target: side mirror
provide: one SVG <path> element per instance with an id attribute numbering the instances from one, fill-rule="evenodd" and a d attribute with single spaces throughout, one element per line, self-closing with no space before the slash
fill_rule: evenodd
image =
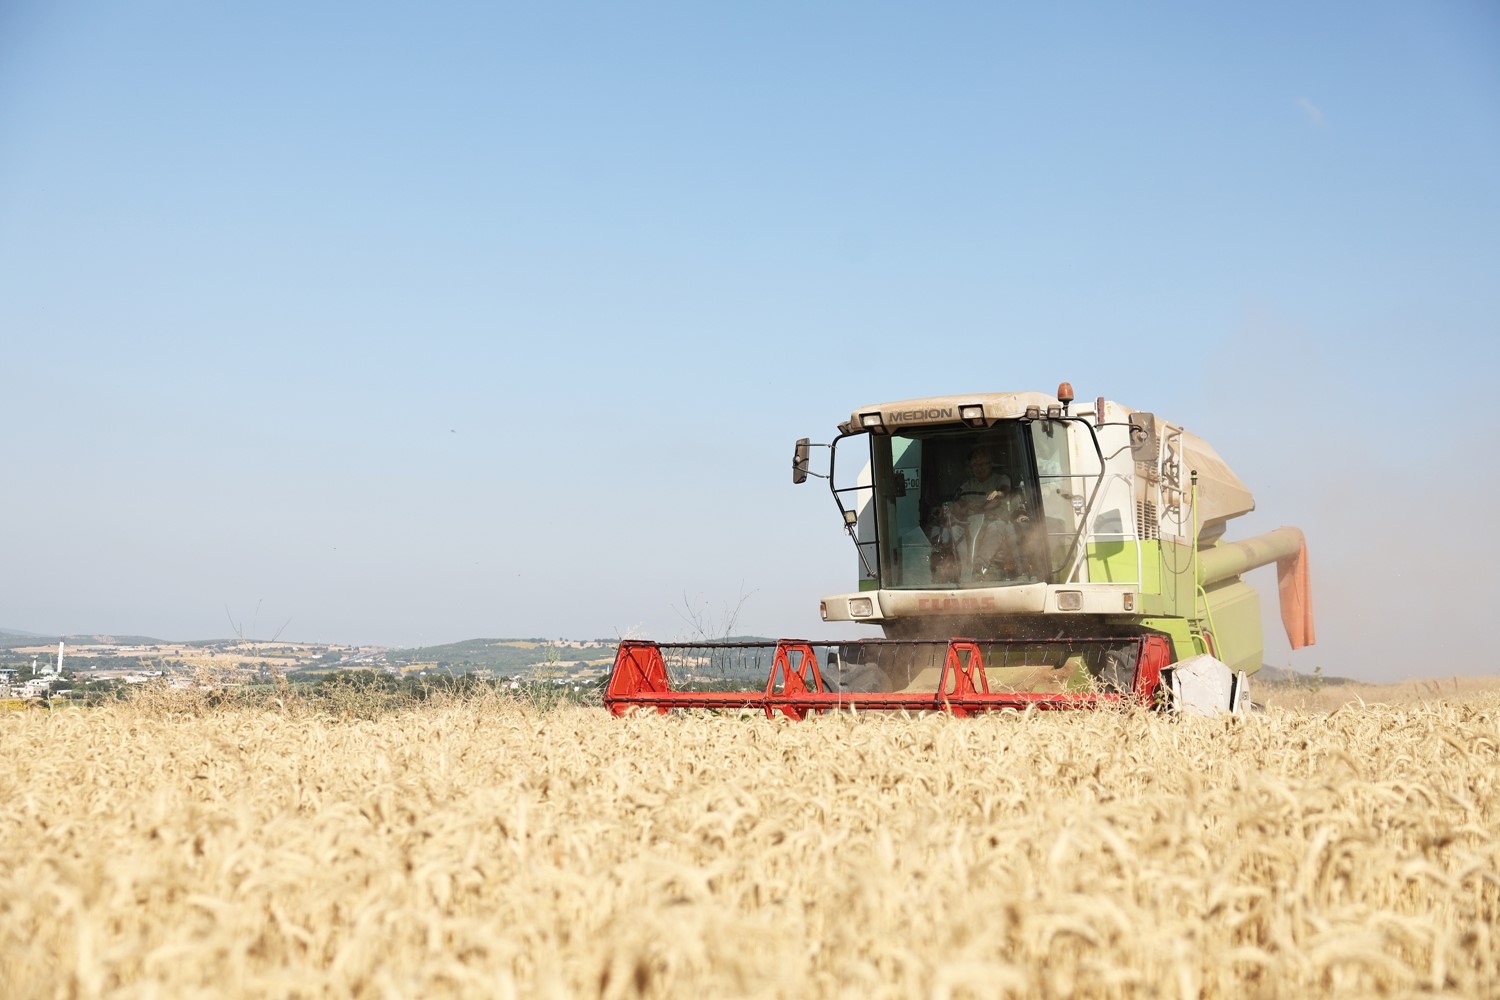
<path id="1" fill-rule="evenodd" d="M 807 480 L 810 443 L 810 439 L 802 438 L 795 443 L 792 470 L 792 483 L 801 484 Z"/>
<path id="2" fill-rule="evenodd" d="M 1158 453 L 1158 445 L 1156 424 L 1154 414 L 1141 411 L 1129 414 L 1129 429 L 1132 454 L 1135 461 L 1155 463 Z"/>

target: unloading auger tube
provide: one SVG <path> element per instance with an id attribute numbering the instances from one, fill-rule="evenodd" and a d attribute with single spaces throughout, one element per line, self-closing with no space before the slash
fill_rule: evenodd
<path id="1" fill-rule="evenodd" d="M 1121 702 L 1215 711 L 1248 705 L 1248 677 L 1262 665 L 1259 593 L 1241 578 L 1255 567 L 1277 564 L 1283 622 L 1293 649 L 1314 642 L 1306 546 L 1300 529 L 1285 527 L 1239 542 L 1225 538 L 1231 522 L 1255 509 L 1253 496 L 1211 446 L 1181 426 L 1098 397 L 1091 408 L 1074 410 L 1071 387 L 1063 382 L 1055 395 L 1027 392 L 928 397 L 857 408 L 828 445 L 796 442 L 792 481 L 826 478 L 844 529 L 856 547 L 857 589 L 820 600 L 822 620 L 878 627 L 882 639 L 685 644 L 622 642 L 606 688 L 605 703 L 615 715 L 641 708 L 747 708 L 797 717 L 831 708 L 945 710 L 961 714 L 1004 708 L 1083 708 Z M 828 451 L 827 473 L 811 469 L 812 448 Z"/>

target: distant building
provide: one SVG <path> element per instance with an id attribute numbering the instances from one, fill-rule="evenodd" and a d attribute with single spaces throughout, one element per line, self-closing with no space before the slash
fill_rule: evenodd
<path id="1" fill-rule="evenodd" d="M 38 677 L 27 681 L 18 687 L 12 689 L 19 697 L 27 699 L 35 699 L 43 697 L 49 692 L 53 677 Z"/>

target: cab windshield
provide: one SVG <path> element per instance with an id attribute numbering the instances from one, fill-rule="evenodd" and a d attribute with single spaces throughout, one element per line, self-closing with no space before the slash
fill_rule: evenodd
<path id="1" fill-rule="evenodd" d="M 872 483 L 880 586 L 888 588 L 964 588 L 1059 582 L 1068 572 L 1077 523 L 1074 497 L 1067 487 L 1071 477 L 1065 422 L 1012 420 L 986 428 L 927 428 L 870 437 Z"/>

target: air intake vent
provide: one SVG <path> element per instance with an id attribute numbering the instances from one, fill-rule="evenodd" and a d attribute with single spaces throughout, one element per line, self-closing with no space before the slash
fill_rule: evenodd
<path id="1" fill-rule="evenodd" d="M 1155 539 L 1159 537 L 1157 508 L 1153 502 L 1141 500 L 1136 503 L 1137 525 L 1138 538 L 1144 539 Z"/>

